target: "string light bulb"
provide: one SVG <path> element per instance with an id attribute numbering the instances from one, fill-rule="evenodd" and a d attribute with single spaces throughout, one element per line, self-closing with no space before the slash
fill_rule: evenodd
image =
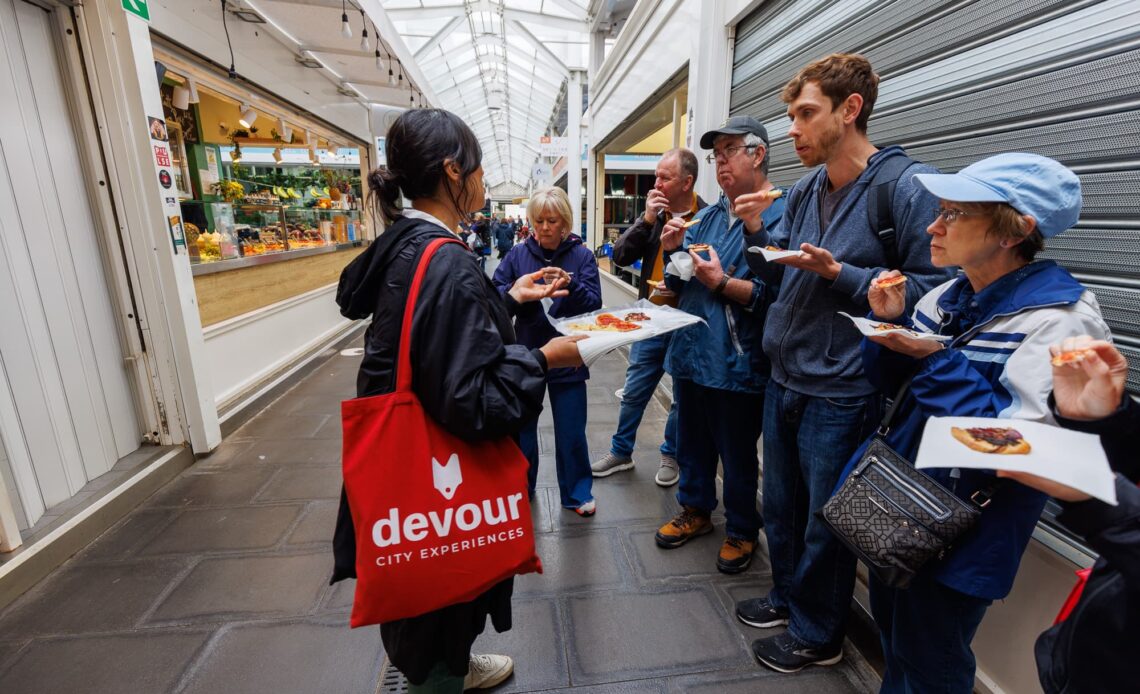
<path id="1" fill-rule="evenodd" d="M 352 30 L 348 20 L 348 18 L 344 0 L 342 0 L 342 16 L 341 35 L 345 38 L 352 38 Z"/>
<path id="2" fill-rule="evenodd" d="M 367 21 L 363 10 L 361 7 L 360 12 L 362 20 L 362 34 L 360 46 L 362 52 L 366 52 L 370 50 L 371 46 L 367 29 Z"/>

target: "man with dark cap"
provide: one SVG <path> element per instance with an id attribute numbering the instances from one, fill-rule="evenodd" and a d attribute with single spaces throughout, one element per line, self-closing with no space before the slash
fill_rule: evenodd
<path id="1" fill-rule="evenodd" d="M 658 530 L 655 540 L 661 548 L 673 548 L 712 530 L 710 516 L 716 505 L 716 475 L 718 459 L 723 467 L 726 535 L 717 559 L 717 568 L 724 573 L 740 573 L 749 567 L 762 525 L 756 502 L 759 464 L 756 446 L 761 433 L 764 394 L 769 369 L 759 345 L 769 293 L 753 274 L 743 256 L 744 221 L 736 216 L 735 204 L 743 195 L 779 197 L 768 179 L 768 137 L 763 125 L 749 116 L 736 116 L 701 137 L 701 149 L 712 150 L 706 159 L 716 165 L 717 181 L 723 192 L 717 203 L 698 212 L 691 227 L 679 217 L 666 222 L 660 237 L 666 258 L 680 250 L 686 251 L 694 271 L 688 282 L 668 272 L 664 281 L 678 296 L 679 308 L 706 321 L 675 332 L 666 357 L 666 370 L 672 375 L 677 404 L 679 483 L 678 500 L 683 510 Z M 777 224 L 784 205 L 778 198 L 761 214 L 767 224 Z"/>

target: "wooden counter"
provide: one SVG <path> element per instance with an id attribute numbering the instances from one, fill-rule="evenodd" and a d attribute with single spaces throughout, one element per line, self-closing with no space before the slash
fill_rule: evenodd
<path id="1" fill-rule="evenodd" d="M 253 311 L 311 290 L 337 282 L 343 268 L 366 248 L 354 247 L 334 252 L 295 258 L 267 264 L 196 276 L 194 280 L 201 322 L 204 327 Z"/>

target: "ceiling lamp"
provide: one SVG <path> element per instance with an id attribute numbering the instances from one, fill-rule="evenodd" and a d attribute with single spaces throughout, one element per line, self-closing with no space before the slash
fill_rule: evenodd
<path id="1" fill-rule="evenodd" d="M 231 154 L 231 160 L 234 165 L 240 162 L 242 157 L 242 152 L 239 144 L 235 144 L 235 145 Z"/>
<path id="2" fill-rule="evenodd" d="M 257 114 L 250 105 L 244 103 L 240 105 L 241 113 L 239 120 L 239 124 L 245 128 L 250 128 L 257 119 Z"/>
<path id="3" fill-rule="evenodd" d="M 172 101 L 172 105 L 175 109 L 182 110 L 186 110 L 189 108 L 190 92 L 186 86 L 181 85 L 173 88 Z"/>
<path id="4" fill-rule="evenodd" d="M 336 155 L 338 151 L 338 147 L 335 143 L 329 142 L 327 146 L 327 152 L 331 155 Z"/>
<path id="5" fill-rule="evenodd" d="M 279 164 L 282 160 L 282 149 L 279 147 L 275 148 L 272 155 L 275 162 Z"/>
<path id="6" fill-rule="evenodd" d="M 196 81 L 192 76 L 187 76 L 188 98 L 188 102 L 191 104 L 196 104 L 200 102 Z"/>
<path id="7" fill-rule="evenodd" d="M 342 14 L 341 35 L 345 38 L 352 38 L 352 31 L 349 23 L 344 0 L 342 0 Z"/>
<path id="8" fill-rule="evenodd" d="M 362 34 L 360 46 L 362 52 L 366 52 L 370 50 L 371 46 L 367 29 L 367 21 L 363 10 L 361 7 L 360 12 L 362 20 Z"/>
<path id="9" fill-rule="evenodd" d="M 392 68 L 390 55 L 389 57 L 388 82 L 389 86 L 396 86 L 396 77 L 394 72 Z"/>

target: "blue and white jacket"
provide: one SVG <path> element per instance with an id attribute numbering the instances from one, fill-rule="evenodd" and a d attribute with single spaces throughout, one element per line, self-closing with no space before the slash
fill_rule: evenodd
<path id="1" fill-rule="evenodd" d="M 938 286 L 920 299 L 907 325 L 918 331 L 954 336 L 948 347 L 922 359 L 913 359 L 864 339 L 863 358 L 866 377 L 883 392 L 893 396 L 909 373 L 916 375 L 885 440 L 894 450 L 913 461 L 927 418 L 934 416 L 966 416 L 1029 420 L 1056 424 L 1047 402 L 1053 386 L 1049 347 L 1068 337 L 1087 334 L 1099 339 L 1110 339 L 1109 329 L 1101 315 L 1095 296 L 1053 261 L 1037 261 L 1010 273 L 975 294 L 965 275 Z M 1015 483 L 1005 483 L 984 510 L 975 529 L 941 560 L 924 567 L 941 583 L 966 594 L 989 600 L 1004 598 L 1010 591 L 1018 565 L 1047 498 L 1044 494 Z M 963 499 L 994 482 L 991 471 L 963 469 L 930 469 L 925 471 Z M 848 472 L 864 451 L 863 444 L 848 465 Z"/>

